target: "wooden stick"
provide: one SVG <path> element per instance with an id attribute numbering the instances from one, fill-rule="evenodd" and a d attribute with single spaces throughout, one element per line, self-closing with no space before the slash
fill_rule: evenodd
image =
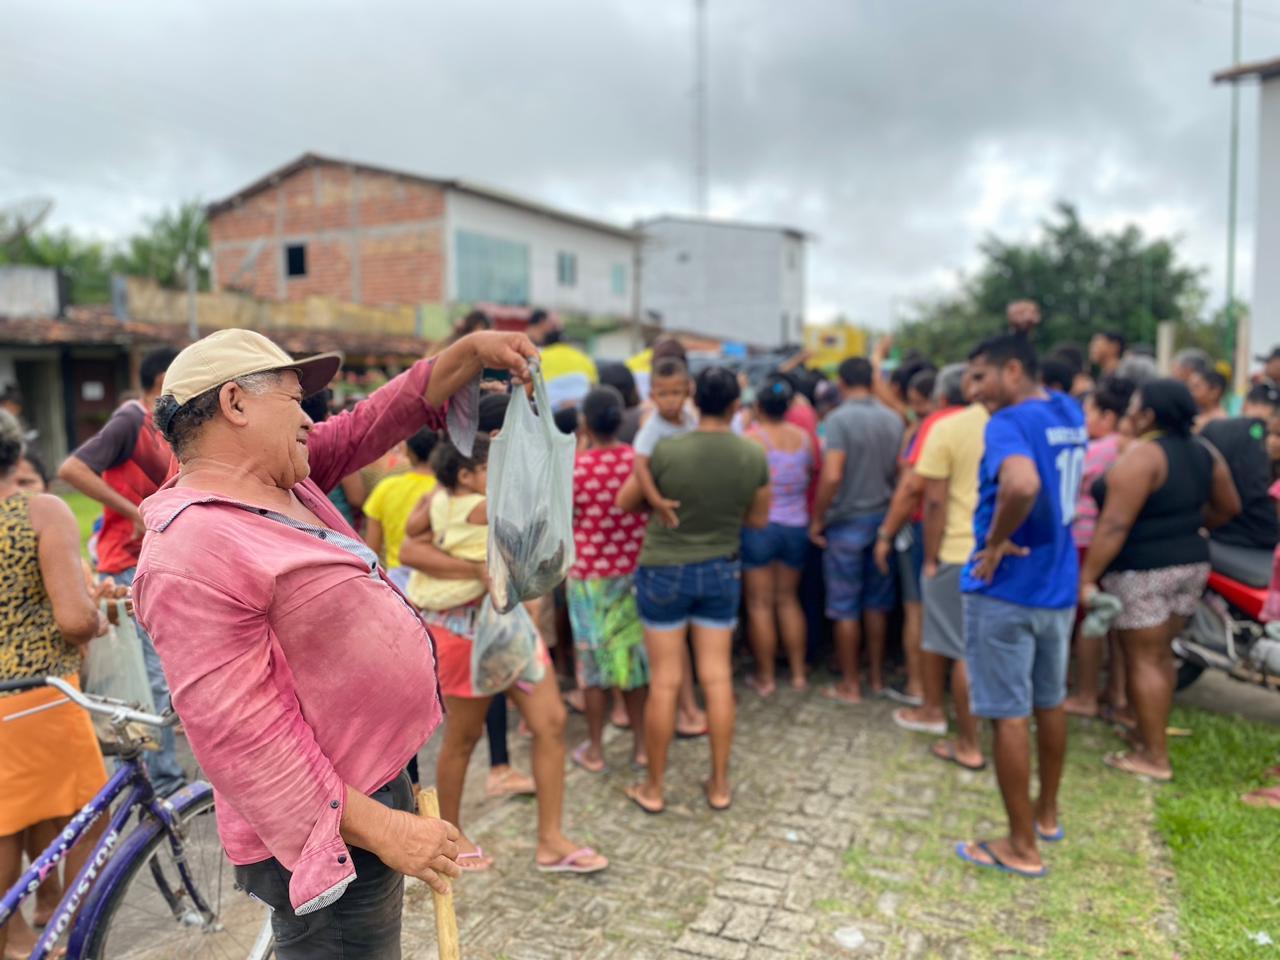
<path id="1" fill-rule="evenodd" d="M 452 891 L 444 895 L 432 890 L 438 945 L 438 955 L 441 960 L 460 960 L 461 956 L 457 923 Z M 419 815 L 424 817 L 439 818 L 440 814 L 438 795 L 435 787 L 418 790 L 417 805 Z"/>

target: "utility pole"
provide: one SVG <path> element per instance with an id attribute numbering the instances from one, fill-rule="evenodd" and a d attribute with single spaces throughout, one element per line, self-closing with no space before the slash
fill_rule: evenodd
<path id="1" fill-rule="evenodd" d="M 1234 380 L 1238 391 L 1247 383 L 1248 367 L 1247 345 L 1248 337 L 1241 337 L 1236 307 L 1235 277 L 1237 229 L 1239 126 L 1239 81 L 1233 81 L 1231 85 L 1231 111 L 1229 153 L 1229 182 L 1226 278 L 1226 307 L 1228 355 L 1233 365 Z M 1233 7 L 1232 64 L 1237 67 L 1241 64 L 1242 0 L 1234 0 Z M 1243 343 L 1247 353 L 1242 360 L 1237 347 Z"/>
<path id="2" fill-rule="evenodd" d="M 706 217 L 708 210 L 707 105 L 708 91 L 707 68 L 707 15 L 706 0 L 694 0 L 694 153 L 695 157 L 694 184 L 694 207 L 699 216 Z"/>

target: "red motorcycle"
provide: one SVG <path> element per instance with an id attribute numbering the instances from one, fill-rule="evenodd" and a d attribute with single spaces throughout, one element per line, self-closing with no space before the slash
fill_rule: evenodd
<path id="1" fill-rule="evenodd" d="M 1280 620 L 1265 627 L 1260 619 L 1272 573 L 1273 551 L 1237 547 L 1211 542 L 1211 572 L 1204 596 L 1182 635 L 1172 645 L 1178 660 L 1177 688 L 1182 689 L 1194 682 L 1207 669 L 1218 670 L 1238 680 L 1280 691 Z"/>

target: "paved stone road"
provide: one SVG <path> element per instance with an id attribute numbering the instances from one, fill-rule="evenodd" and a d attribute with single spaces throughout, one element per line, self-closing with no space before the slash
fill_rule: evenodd
<path id="1" fill-rule="evenodd" d="M 911 916 L 890 881 L 881 891 L 851 882 L 845 864 L 861 857 L 867 879 L 894 880 L 893 863 L 929 840 L 894 825 L 930 824 L 929 829 L 956 838 L 995 828 L 988 816 L 995 788 L 990 774 L 969 774 L 922 758 L 923 740 L 902 734 L 889 721 L 891 705 L 880 700 L 854 709 L 784 689 L 767 703 L 741 690 L 734 763 L 735 801 L 731 812 L 715 815 L 706 806 L 699 786 L 708 764 L 705 740 L 674 744 L 667 814 L 648 817 L 627 802 L 621 791 L 633 776 L 627 763 L 630 736 L 614 731 L 606 750 L 611 769 L 595 777 L 571 766 L 567 790 L 568 830 L 611 857 L 612 869 L 596 877 L 545 877 L 532 869 L 534 812 L 531 800 L 469 803 L 464 815 L 468 832 L 498 859 L 493 872 L 465 876 L 455 887 L 463 954 L 472 960 L 536 960 L 573 957 L 630 960 L 671 957 L 746 960 L 849 956 L 964 957 L 985 955 L 967 946 L 964 901 L 931 903 L 923 916 Z M 406 906 L 405 957 L 420 960 L 436 957 L 430 893 L 420 884 L 410 889 Z M 1033 945 L 1045 920 L 1033 905 L 1012 920 L 1012 939 Z M 480 797 L 486 764 L 481 746 L 473 763 L 469 797 Z M 833 933 L 852 926 L 865 942 L 852 952 L 838 946 Z M 527 768 L 526 743 L 512 733 L 517 762 Z"/>

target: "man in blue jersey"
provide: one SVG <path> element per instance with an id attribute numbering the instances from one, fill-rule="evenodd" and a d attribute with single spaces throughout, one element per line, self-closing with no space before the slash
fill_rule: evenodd
<path id="1" fill-rule="evenodd" d="M 992 414 L 985 431 L 985 449 L 979 472 L 979 501 L 974 520 L 976 551 L 962 574 L 965 610 L 965 645 L 973 714 L 993 721 L 995 770 L 1011 828 L 1006 838 L 958 845 L 957 854 L 969 863 L 1036 878 L 1046 872 L 1036 843 L 1063 839 L 1056 801 L 1066 752 L 1066 673 L 1079 573 L 1071 526 L 1084 463 L 1087 436 L 1080 405 L 1062 393 L 1044 390 L 1037 382 L 1037 355 L 1023 334 L 1009 334 L 986 341 L 970 354 L 970 374 L 976 396 Z M 1035 712 L 1040 791 L 1034 804 L 1030 795 L 1030 718 Z"/>

